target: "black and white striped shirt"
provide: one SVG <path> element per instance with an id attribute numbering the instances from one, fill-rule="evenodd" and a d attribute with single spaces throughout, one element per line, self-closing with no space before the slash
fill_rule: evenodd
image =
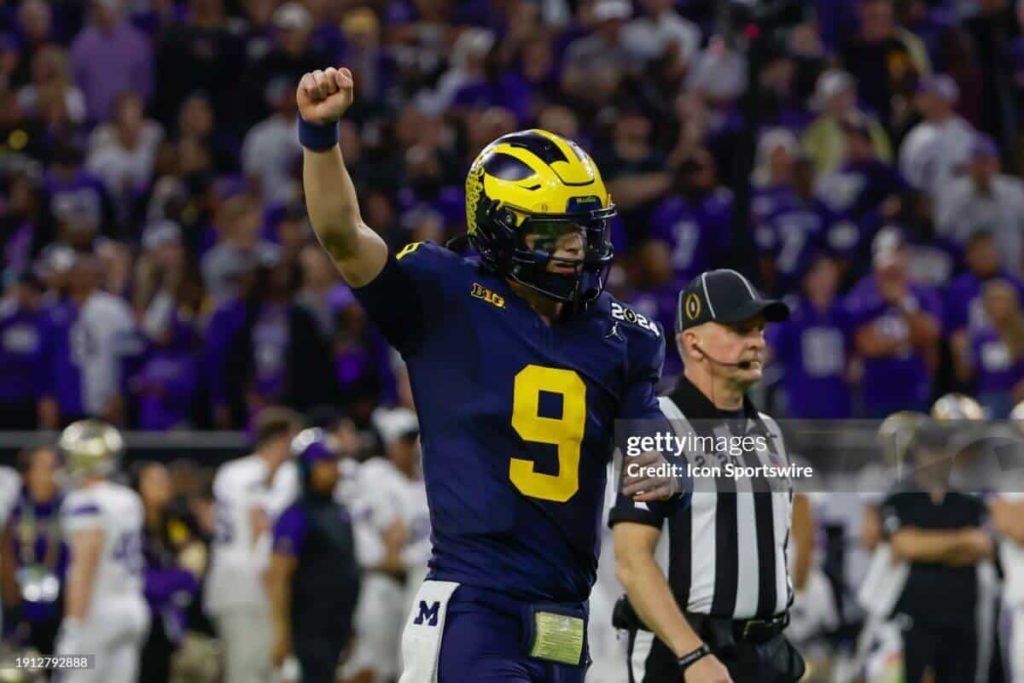
<path id="1" fill-rule="evenodd" d="M 696 484 L 689 504 L 641 503 L 619 494 L 608 523 L 637 522 L 663 529 L 656 555 L 679 605 L 685 612 L 737 619 L 766 618 L 786 612 L 794 596 L 788 572 L 787 555 L 792 510 L 793 486 L 788 480 L 762 480 L 718 478 L 716 486 Z M 745 465 L 787 465 L 789 461 L 777 423 L 745 400 L 742 413 L 732 417 L 721 411 L 683 376 L 670 396 L 660 398 L 662 409 L 679 437 L 688 432 L 718 436 L 765 435 L 766 451 L 749 451 L 737 458 Z M 687 453 L 688 462 L 715 463 L 716 454 Z"/>

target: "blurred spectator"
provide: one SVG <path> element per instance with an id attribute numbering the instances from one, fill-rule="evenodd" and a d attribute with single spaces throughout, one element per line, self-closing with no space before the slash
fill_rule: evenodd
<path id="1" fill-rule="evenodd" d="M 710 268 L 712 263 L 720 263 L 731 243 L 732 221 L 732 192 L 718 185 L 714 160 L 706 150 L 700 149 L 689 159 L 680 164 L 673 177 L 673 191 L 657 204 L 652 213 L 650 236 L 667 244 L 670 250 L 670 262 L 676 280 L 689 281 L 697 274 Z"/>
<path id="2" fill-rule="evenodd" d="M 319 430 L 308 430 L 297 435 L 292 450 L 298 464 L 301 493 L 297 501 L 282 512 L 273 529 L 273 549 L 267 579 L 274 626 L 272 657 L 275 667 L 281 667 L 288 656 L 294 653 L 300 664 L 302 681 L 312 683 L 334 683 L 341 653 L 352 637 L 352 622 L 359 594 L 360 578 L 351 516 L 346 508 L 334 499 L 333 495 L 339 479 L 338 454 L 333 443 Z"/>
<path id="3" fill-rule="evenodd" d="M 580 101 L 597 107 L 609 102 L 624 77 L 628 76 L 640 67 L 642 62 L 624 45 L 623 34 L 624 23 L 632 15 L 632 8 L 628 0 L 599 0 L 592 5 L 590 12 L 594 30 L 592 34 L 580 38 L 569 44 L 565 52 L 561 84 L 564 92 Z"/>
<path id="4" fill-rule="evenodd" d="M 6 183 L 6 206 L 0 206 L 0 245 L 2 249 L 4 266 L 0 273 L 6 283 L 29 270 L 34 255 L 54 238 L 54 230 L 47 200 L 39 176 L 27 172 L 16 172 Z"/>
<path id="5" fill-rule="evenodd" d="M 153 86 L 153 47 L 148 37 L 122 18 L 122 0 L 91 0 L 91 22 L 79 32 L 71 46 L 70 53 L 75 81 L 84 94 L 88 119 L 94 123 L 114 118 L 117 96 L 124 91 L 136 92 L 142 100 L 149 100 Z"/>
<path id="6" fill-rule="evenodd" d="M 138 367 L 128 382 L 128 388 L 137 402 L 139 428 L 149 430 L 161 430 L 194 426 L 200 377 L 197 355 L 199 347 L 196 320 L 201 293 L 195 274 L 181 241 L 180 229 L 173 222 L 150 224 L 143 236 L 143 254 L 139 260 L 136 275 L 135 309 L 141 331 L 145 338 L 145 347 Z"/>
<path id="7" fill-rule="evenodd" d="M 144 559 L 144 593 L 151 612 L 150 630 L 140 658 L 139 681 L 170 681 L 171 656 L 180 645 L 184 634 L 186 609 L 196 596 L 206 563 L 206 548 L 195 536 L 193 521 L 172 506 L 174 492 L 167 468 L 159 463 L 142 461 L 133 464 L 132 483 L 142 500 L 144 512 L 142 547 Z"/>
<path id="8" fill-rule="evenodd" d="M 467 28 L 459 36 L 452 47 L 449 60 L 451 67 L 441 75 L 433 92 L 420 94 L 415 103 L 422 113 L 428 116 L 438 116 L 442 114 L 454 104 L 465 104 L 466 98 L 465 94 L 469 89 L 483 85 L 486 80 L 486 59 L 494 44 L 495 38 L 492 32 L 482 28 Z M 457 100 L 461 94 L 462 101 Z"/>
<path id="9" fill-rule="evenodd" d="M 982 300 L 982 289 L 985 284 L 997 280 L 1007 282 L 1015 287 L 1024 301 L 1024 283 L 1001 267 L 1000 256 L 994 236 L 989 230 L 978 230 L 968 238 L 965 247 L 965 259 L 967 271 L 954 279 L 949 285 L 946 295 L 945 334 L 949 336 L 955 369 L 960 377 L 969 376 L 969 337 L 971 333 L 988 325 Z"/>
<path id="10" fill-rule="evenodd" d="M 238 329 L 227 343 L 228 355 L 225 378 L 228 395 L 243 398 L 249 415 L 254 415 L 267 405 L 282 404 L 304 410 L 317 405 L 331 403 L 336 397 L 327 344 L 315 319 L 302 307 L 293 302 L 297 270 L 282 263 L 271 269 L 261 269 L 257 274 L 257 283 L 244 302 L 244 317 Z"/>
<path id="11" fill-rule="evenodd" d="M 18 90 L 17 104 L 26 117 L 36 117 L 43 121 L 52 132 L 68 135 L 71 128 L 84 122 L 87 114 L 84 94 L 73 83 L 70 76 L 66 51 L 54 45 L 47 45 L 39 49 L 32 58 L 31 69 L 31 83 Z"/>
<path id="12" fill-rule="evenodd" d="M 980 128 L 986 132 L 997 135 L 1005 141 L 1004 134 L 1009 130 L 1016 111 L 1020 113 L 1021 103 L 1008 98 L 1009 81 L 1006 67 L 1009 43 L 1020 34 L 1020 27 L 1016 21 L 1014 3 L 1020 12 L 1020 3 L 1013 0 L 980 0 L 977 4 L 978 12 L 964 22 L 964 30 L 971 36 L 977 56 L 978 70 L 981 77 L 981 91 L 979 100 Z"/>
<path id="13" fill-rule="evenodd" d="M 0 429 L 32 430 L 37 426 L 37 405 L 39 394 L 39 383 L 44 365 L 42 331 L 40 326 L 42 299 L 41 283 L 32 275 L 26 274 L 10 286 L 6 296 L 0 303 L 0 376 L 3 380 L 0 384 Z"/>
<path id="14" fill-rule="evenodd" d="M 814 196 L 814 172 L 809 158 L 798 158 L 792 162 L 791 182 L 775 196 L 773 210 L 760 218 L 754 229 L 755 242 L 760 254 L 760 271 L 762 287 L 767 291 L 778 294 L 799 289 L 801 278 L 807 267 L 809 256 L 827 245 L 837 218 L 824 202 Z"/>
<path id="15" fill-rule="evenodd" d="M 10 86 L 19 87 L 27 84 L 30 78 L 30 68 L 38 52 L 56 38 L 53 26 L 53 19 L 51 5 L 43 0 L 27 0 L 17 6 L 17 25 L 21 56 L 19 63 L 11 77 Z"/>
<path id="16" fill-rule="evenodd" d="M 720 107 L 726 106 L 745 92 L 747 75 L 746 61 L 743 55 L 723 36 L 714 36 L 709 41 L 708 46 L 696 56 L 692 67 L 688 72 L 686 84 L 688 88 L 692 88 L 714 105 Z"/>
<path id="17" fill-rule="evenodd" d="M 275 97 L 272 102 L 266 95 L 271 84 L 280 79 L 291 86 L 284 88 L 290 91 L 292 104 L 294 105 L 294 87 L 304 73 L 323 68 L 334 61 L 312 42 L 313 20 L 312 14 L 302 3 L 292 0 L 279 5 L 273 14 L 272 21 L 275 32 L 274 44 L 266 55 L 248 63 L 242 77 L 247 89 L 246 105 L 238 113 L 242 124 L 251 124 L 262 119 L 271 111 L 281 106 Z"/>
<path id="18" fill-rule="evenodd" d="M 892 0 L 866 0 L 859 5 L 860 31 L 842 45 L 840 57 L 843 66 L 855 79 L 861 100 L 871 113 L 876 114 L 883 124 L 893 129 L 898 120 L 906 114 L 894 118 L 894 110 L 900 106 L 899 98 L 909 98 L 916 78 L 928 75 L 931 70 L 926 51 L 918 38 L 896 24 Z"/>
<path id="19" fill-rule="evenodd" d="M 818 78 L 812 105 L 822 113 L 807 127 L 802 136 L 801 141 L 804 151 L 812 158 L 817 175 L 825 176 L 837 170 L 846 157 L 846 141 L 841 122 L 857 112 L 857 95 L 856 84 L 848 72 L 837 70 L 828 70 Z M 869 117 L 867 121 L 872 145 L 876 158 L 886 163 L 892 162 L 892 152 L 886 132 L 878 121 Z"/>
<path id="20" fill-rule="evenodd" d="M 346 285 L 340 284 L 330 292 L 330 302 L 334 318 L 334 334 L 330 341 L 331 357 L 341 405 L 349 407 L 354 418 L 363 420 L 367 419 L 384 391 L 389 372 L 389 348 L 378 330 L 370 324 L 363 309 L 356 303 L 354 296 Z"/>
<path id="21" fill-rule="evenodd" d="M 332 308 L 331 295 L 335 287 L 342 287 L 346 285 L 340 284 L 337 270 L 329 255 L 317 244 L 309 244 L 301 250 L 299 261 L 301 271 L 302 285 L 295 297 L 296 303 L 315 319 L 322 335 L 326 339 L 332 336 L 335 322 Z"/>
<path id="22" fill-rule="evenodd" d="M 682 282 L 674 276 L 670 248 L 664 240 L 653 238 L 645 241 L 633 249 L 630 258 L 630 280 L 634 286 L 629 295 L 632 306 L 637 312 L 661 324 L 666 337 L 670 336 L 675 328 L 678 294 Z M 666 354 L 663 376 L 672 376 L 681 369 L 681 361 Z"/>
<path id="23" fill-rule="evenodd" d="M 7 641 L 34 648 L 41 654 L 51 654 L 63 614 L 62 589 L 69 559 L 67 546 L 62 539 L 59 516 L 63 496 L 57 481 L 60 463 L 57 453 L 50 447 L 38 447 L 22 451 L 18 456 L 18 468 L 23 485 L 3 532 L 0 565 L 3 583 L 4 627 Z"/>
<path id="24" fill-rule="evenodd" d="M 51 142 L 44 125 L 37 119 L 24 116 L 18 105 L 16 92 L 0 87 L 0 152 L 6 156 L 22 155 L 40 161 L 47 161 Z"/>
<path id="25" fill-rule="evenodd" d="M 911 129 L 900 146 L 899 157 L 900 170 L 914 188 L 926 194 L 934 202 L 945 194 L 950 184 L 961 172 L 970 155 L 975 135 L 973 127 L 964 119 L 956 114 L 953 107 L 959 96 L 959 92 L 955 82 L 948 75 L 940 74 L 922 80 L 918 85 L 915 104 L 923 120 Z"/>
<path id="26" fill-rule="evenodd" d="M 381 26 L 376 14 L 368 7 L 355 7 L 346 12 L 341 22 L 341 30 L 344 40 L 343 56 L 338 54 L 338 63 L 344 63 L 353 73 L 354 79 L 360 83 L 360 92 L 368 101 L 383 100 L 387 96 L 391 83 L 393 65 L 389 52 L 381 46 Z"/>
<path id="27" fill-rule="evenodd" d="M 42 325 L 44 344 L 44 368 L 40 383 L 42 390 L 40 409 L 41 425 L 49 430 L 84 417 L 99 417 L 111 423 L 120 423 L 123 416 L 121 365 L 125 347 L 135 329 L 130 309 L 124 301 L 99 289 L 101 273 L 98 259 L 94 255 L 80 254 L 75 259 L 69 273 L 67 298 L 46 309 Z"/>
<path id="28" fill-rule="evenodd" d="M 242 170 L 260 190 L 263 200 L 270 203 L 286 203 L 296 198 L 299 184 L 295 170 L 301 162 L 302 150 L 295 132 L 297 113 L 293 86 L 293 81 L 280 77 L 268 83 L 266 90 L 266 99 L 274 112 L 270 117 L 254 125 L 246 135 L 241 152 Z"/>
<path id="29" fill-rule="evenodd" d="M 1007 418 L 1016 403 L 1024 398 L 1024 318 L 1021 307 L 1020 290 L 1009 282 L 995 278 L 985 284 L 982 291 L 982 303 L 987 323 L 971 330 L 969 343 L 970 375 L 962 379 L 974 378 L 977 400 L 986 408 L 988 418 L 997 420 Z"/>
<path id="30" fill-rule="evenodd" d="M 751 180 L 754 190 L 751 211 L 755 223 L 760 221 L 777 209 L 783 196 L 788 192 L 792 181 L 792 170 L 794 159 L 799 150 L 796 138 L 791 131 L 781 128 L 774 128 L 766 131 L 759 137 Z"/>
<path id="31" fill-rule="evenodd" d="M 675 9 L 673 0 L 642 0 L 639 4 L 643 10 L 643 15 L 628 22 L 623 31 L 623 44 L 634 54 L 646 60 L 650 60 L 660 57 L 673 47 L 677 50 L 682 62 L 687 64 L 691 62 L 700 48 L 702 37 L 699 27 L 679 14 Z"/>
<path id="32" fill-rule="evenodd" d="M 854 115 L 843 120 L 841 127 L 844 133 L 846 152 L 845 159 L 837 171 L 821 179 L 817 188 L 817 194 L 830 208 L 856 223 L 861 233 L 860 239 L 862 243 L 885 222 L 896 217 L 902 209 L 904 195 L 909 192 L 909 187 L 895 167 L 878 159 L 875 155 L 870 136 L 870 126 L 863 116 Z"/>
<path id="33" fill-rule="evenodd" d="M 290 442 L 301 427 L 299 418 L 294 412 L 272 407 L 257 416 L 254 429 L 254 453 L 221 465 L 214 481 L 214 494 L 216 501 L 216 534 L 211 549 L 210 568 L 204 592 L 204 610 L 214 621 L 223 647 L 226 683 L 254 683 L 271 680 L 271 655 L 272 637 L 269 600 L 263 579 L 271 554 L 271 530 L 280 513 L 293 501 L 299 490 L 298 474 L 290 456 Z"/>
<path id="34" fill-rule="evenodd" d="M 978 135 L 972 138 L 966 177 L 960 178 L 946 186 L 937 204 L 937 232 L 963 244 L 972 233 L 980 229 L 989 231 L 995 237 L 1003 268 L 1019 276 L 1024 274 L 1024 185 L 1019 178 L 1001 174 L 998 151 L 990 137 Z"/>
<path id="35" fill-rule="evenodd" d="M 942 311 L 938 295 L 931 289 L 910 281 L 908 274 L 908 247 L 897 229 L 888 229 L 879 233 L 873 244 L 873 272 L 858 283 L 848 295 L 846 301 L 854 332 L 854 347 L 863 364 L 862 393 L 861 397 L 864 415 L 871 418 L 882 418 L 898 410 L 926 410 L 931 394 L 931 379 L 938 360 L 938 344 Z"/>
<path id="36" fill-rule="evenodd" d="M 57 239 L 62 242 L 79 250 L 87 250 L 92 247 L 94 239 L 98 233 L 110 234 L 114 232 L 115 220 L 115 210 L 109 194 L 99 178 L 83 167 L 83 154 L 78 148 L 70 145 L 62 145 L 55 148 L 45 181 L 46 190 L 49 201 L 49 209 L 56 222 Z"/>
<path id="37" fill-rule="evenodd" d="M 799 295 L 792 304 L 789 321 L 768 328 L 767 341 L 772 354 L 783 369 L 783 387 L 786 399 L 786 415 L 798 419 L 845 419 L 852 416 L 851 390 L 848 382 L 850 361 L 853 351 L 852 328 L 850 318 L 838 295 L 840 273 L 836 260 L 826 252 L 818 251 L 810 258 Z"/>
<path id="38" fill-rule="evenodd" d="M 651 121 L 639 112 L 624 112 L 615 123 L 610 148 L 598 154 L 596 159 L 610 193 L 614 198 L 626 225 L 640 231 L 647 222 L 647 218 L 654 202 L 661 198 L 669 189 L 671 182 L 664 153 L 653 146 Z"/>
<path id="39" fill-rule="evenodd" d="M 90 136 L 86 167 L 103 181 L 119 212 L 120 222 L 127 223 L 134 207 L 135 200 L 142 196 L 151 183 L 157 150 L 163 138 L 163 130 L 159 123 L 144 118 L 143 102 L 137 93 L 126 91 L 116 95 L 112 103 L 113 109 L 110 122 L 97 127 Z"/>
<path id="40" fill-rule="evenodd" d="M 244 55 L 241 37 L 228 26 L 222 0 L 190 0 L 184 22 L 169 25 L 159 41 L 156 63 L 156 83 L 154 109 L 158 119 L 165 125 L 170 125 L 186 97 L 197 90 L 207 93 L 211 100 L 218 121 L 231 122 L 236 120 L 236 97 L 233 85 L 242 69 Z"/>
<path id="41" fill-rule="evenodd" d="M 201 267 L 206 291 L 215 304 L 219 304 L 233 294 L 238 294 L 237 281 L 244 273 L 260 265 L 271 265 L 278 260 L 278 248 L 260 237 L 262 219 L 261 206 L 253 197 L 246 195 L 237 195 L 225 201 L 218 211 L 215 219 L 218 232 L 218 242 L 202 259 Z"/>

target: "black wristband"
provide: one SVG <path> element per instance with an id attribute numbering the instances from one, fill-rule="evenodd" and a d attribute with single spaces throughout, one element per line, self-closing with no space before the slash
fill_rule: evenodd
<path id="1" fill-rule="evenodd" d="M 711 648 L 705 643 L 698 648 L 684 655 L 678 659 L 678 664 L 680 672 L 684 672 L 688 668 L 697 661 L 706 656 L 712 654 Z"/>
<path id="2" fill-rule="evenodd" d="M 298 116 L 297 120 L 298 138 L 302 146 L 313 151 L 321 152 L 331 149 L 339 143 L 339 127 L 337 122 L 322 124 L 311 123 Z"/>

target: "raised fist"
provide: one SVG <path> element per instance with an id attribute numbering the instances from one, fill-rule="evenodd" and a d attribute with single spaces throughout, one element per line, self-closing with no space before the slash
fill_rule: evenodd
<path id="1" fill-rule="evenodd" d="M 297 88 L 296 96 L 299 113 L 303 119 L 311 123 L 323 124 L 337 121 L 351 105 L 353 101 L 353 77 L 350 69 L 329 67 L 325 70 L 318 70 L 304 74 Z"/>

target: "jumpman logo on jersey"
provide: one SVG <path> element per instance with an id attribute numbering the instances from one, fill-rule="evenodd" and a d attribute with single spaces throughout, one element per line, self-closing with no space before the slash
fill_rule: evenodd
<path id="1" fill-rule="evenodd" d="M 612 326 L 605 338 L 607 339 L 614 338 L 624 341 L 624 338 L 619 331 L 618 326 L 619 322 L 614 320 Z"/>

